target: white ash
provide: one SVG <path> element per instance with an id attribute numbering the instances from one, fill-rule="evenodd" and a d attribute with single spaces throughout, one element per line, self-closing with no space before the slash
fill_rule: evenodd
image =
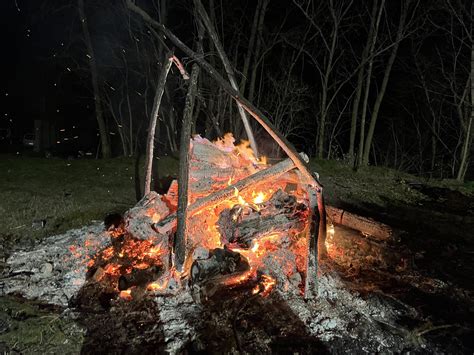
<path id="1" fill-rule="evenodd" d="M 102 249 L 110 243 L 110 237 L 105 233 L 103 223 L 68 231 L 62 235 L 52 236 L 45 239 L 31 250 L 15 251 L 7 260 L 5 274 L 0 284 L 0 296 L 12 294 L 18 294 L 28 299 L 34 299 L 58 306 L 67 306 L 70 299 L 77 294 L 85 282 L 88 260 L 96 254 L 98 250 Z"/>

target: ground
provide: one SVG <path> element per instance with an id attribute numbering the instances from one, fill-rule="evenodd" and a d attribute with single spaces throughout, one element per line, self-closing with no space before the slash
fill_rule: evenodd
<path id="1" fill-rule="evenodd" d="M 406 231 L 401 242 L 410 252 L 412 266 L 423 274 L 448 283 L 451 288 L 451 295 L 429 294 L 414 289 L 401 295 L 404 302 L 423 311 L 429 321 L 413 327 L 416 334 L 435 338 L 441 349 L 455 351 L 474 350 L 472 337 L 473 307 L 471 302 L 463 301 L 471 298 L 474 290 L 474 264 L 471 259 L 474 252 L 474 183 L 459 184 L 452 181 L 429 181 L 385 168 L 368 167 L 356 173 L 342 162 L 328 161 L 312 161 L 310 166 L 320 174 L 328 203 L 362 215 L 369 216 Z M 131 159 L 91 160 L 70 160 L 34 158 L 5 155 L 0 157 L 0 212 L 3 217 L 0 221 L 0 267 L 11 250 L 29 245 L 45 237 L 100 220 L 109 212 L 122 212 L 134 204 L 137 197 L 137 171 L 143 176 L 143 164 Z M 76 353 L 80 351 L 82 333 L 72 324 L 61 320 L 54 309 L 45 309 L 42 305 L 4 297 L 0 302 L 0 351 L 9 350 L 24 353 L 51 352 Z M 355 277 L 361 279 L 370 278 L 376 289 L 394 295 L 402 284 L 390 275 L 379 280 L 366 273 Z M 177 160 L 165 157 L 157 160 L 157 176 L 161 181 L 176 173 Z M 443 348 L 443 342 L 450 345 Z"/>

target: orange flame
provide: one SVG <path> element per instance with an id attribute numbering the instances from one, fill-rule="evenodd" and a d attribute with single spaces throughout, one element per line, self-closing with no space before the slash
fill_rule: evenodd
<path id="1" fill-rule="evenodd" d="M 128 301 L 131 301 L 133 298 L 131 294 L 131 290 L 129 289 L 127 290 L 120 291 L 119 296 L 121 298 Z"/>

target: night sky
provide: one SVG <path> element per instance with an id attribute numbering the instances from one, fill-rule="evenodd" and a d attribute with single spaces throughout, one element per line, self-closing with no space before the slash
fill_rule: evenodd
<path id="1" fill-rule="evenodd" d="M 70 37 L 71 24 L 66 22 L 71 20 L 72 13 L 70 8 L 54 5 L 55 2 L 27 0 L 10 0 L 1 2 L 0 7 L 2 41 L 4 49 L 2 55 L 2 71 L 3 85 L 1 89 L 1 108 L 2 116 L 1 127 L 11 127 L 15 140 L 26 133 L 34 130 L 34 119 L 48 120 L 55 123 L 57 129 L 74 125 L 79 120 L 85 121 L 89 128 L 89 122 L 94 123 L 90 95 L 74 72 L 73 67 L 65 65 L 68 59 L 61 57 L 64 53 Z"/>

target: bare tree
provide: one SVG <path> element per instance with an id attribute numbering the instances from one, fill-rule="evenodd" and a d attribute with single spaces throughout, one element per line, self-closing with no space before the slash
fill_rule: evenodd
<path id="1" fill-rule="evenodd" d="M 407 22 L 407 18 L 410 2 L 402 2 L 402 7 L 398 26 L 395 39 L 387 63 L 385 67 L 383 79 L 376 99 L 372 111 L 371 118 L 366 138 L 364 144 L 363 152 L 359 152 L 362 156 L 361 165 L 367 165 L 369 160 L 369 155 L 372 144 L 376 122 L 377 122 L 381 105 L 386 91 L 387 86 L 400 43 L 405 36 L 408 30 Z"/>
<path id="2" fill-rule="evenodd" d="M 88 53 L 89 62 L 94 98 L 95 112 L 100 134 L 102 155 L 105 158 L 111 158 L 111 150 L 108 133 L 103 114 L 99 85 L 98 72 L 96 60 L 88 25 L 87 18 L 85 13 L 84 0 L 77 0 L 77 5 L 84 38 Z"/>
<path id="3" fill-rule="evenodd" d="M 335 101 L 342 88 L 347 82 L 352 75 L 341 77 L 337 77 L 336 69 L 342 57 L 343 53 L 339 45 L 342 36 L 341 32 L 342 24 L 352 6 L 352 1 L 344 1 L 330 0 L 327 8 L 321 5 L 319 8 L 314 8 L 314 4 L 310 1 L 301 3 L 299 0 L 293 0 L 293 2 L 305 16 L 316 32 L 316 36 L 311 37 L 313 41 L 318 37 L 322 43 L 324 50 L 322 55 L 304 51 L 309 56 L 319 75 L 320 79 L 320 91 L 319 116 L 317 138 L 317 157 L 321 159 L 324 155 L 327 120 L 332 105 Z M 327 11 L 329 12 L 331 20 L 329 24 L 329 34 L 325 33 L 322 28 L 317 22 L 317 18 Z"/>

